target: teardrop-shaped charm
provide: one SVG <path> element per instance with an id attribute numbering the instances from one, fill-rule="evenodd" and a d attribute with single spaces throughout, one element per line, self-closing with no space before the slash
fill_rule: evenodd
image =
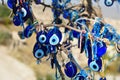
<path id="1" fill-rule="evenodd" d="M 59 43 L 59 39 L 57 35 L 55 34 L 53 34 L 50 39 L 49 42 L 51 45 L 57 45 Z"/>

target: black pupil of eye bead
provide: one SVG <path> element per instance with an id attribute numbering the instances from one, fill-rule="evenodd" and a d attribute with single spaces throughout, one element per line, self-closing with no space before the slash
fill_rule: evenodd
<path id="1" fill-rule="evenodd" d="M 41 56 L 41 53 L 38 53 L 38 56 Z"/>
<path id="2" fill-rule="evenodd" d="M 96 69 L 98 67 L 95 65 L 93 65 L 93 68 Z"/>
<path id="3" fill-rule="evenodd" d="M 55 39 L 53 39 L 52 42 L 55 42 Z"/>
<path id="4" fill-rule="evenodd" d="M 46 38 L 42 37 L 42 41 L 43 40 Z"/>

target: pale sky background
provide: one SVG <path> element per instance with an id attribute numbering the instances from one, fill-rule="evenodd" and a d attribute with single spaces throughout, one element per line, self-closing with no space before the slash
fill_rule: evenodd
<path id="1" fill-rule="evenodd" d="M 100 0 L 100 2 L 99 2 L 102 9 L 103 16 L 106 17 L 114 19 L 119 19 L 120 21 L 120 4 L 117 2 L 114 3 L 112 7 L 106 7 L 104 4 L 104 0 Z M 79 0 L 71 0 L 73 4 L 75 4 L 79 3 Z M 50 4 L 51 2 L 51 0 L 45 0 L 47 4 Z M 94 1 L 93 4 L 95 5 Z M 0 1 L 1 1 L 2 0 L 0 0 Z M 7 1 L 8 0 L 6 0 L 6 1 Z"/>

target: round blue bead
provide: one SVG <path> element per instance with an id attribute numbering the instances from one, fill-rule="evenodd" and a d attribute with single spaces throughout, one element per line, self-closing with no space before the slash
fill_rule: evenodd
<path id="1" fill-rule="evenodd" d="M 65 74 L 70 78 L 72 78 L 76 75 L 77 71 L 77 69 L 76 65 L 72 62 L 68 62 L 65 66 L 66 68 L 64 70 Z"/>

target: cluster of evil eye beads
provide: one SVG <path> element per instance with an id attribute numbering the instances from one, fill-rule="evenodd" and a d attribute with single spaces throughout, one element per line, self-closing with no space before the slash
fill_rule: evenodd
<path id="1" fill-rule="evenodd" d="M 52 23 L 53 23 L 54 26 L 51 28 L 44 28 L 44 25 L 43 25 L 41 30 L 35 30 L 37 29 L 36 26 L 38 23 L 37 21 L 34 21 L 33 13 L 32 11 L 31 4 L 31 0 L 8 0 L 7 3 L 8 7 L 12 10 L 14 14 L 13 18 L 13 22 L 15 26 L 22 26 L 23 30 L 18 32 L 21 39 L 30 38 L 35 31 L 36 35 L 36 42 L 33 49 L 33 54 L 35 58 L 36 58 L 38 63 L 40 62 L 42 58 L 47 56 L 50 55 L 51 65 L 52 68 L 56 67 L 59 69 L 60 69 L 60 65 L 58 63 L 57 59 L 57 55 L 59 51 L 63 51 L 63 53 L 65 48 L 68 51 L 64 53 L 66 53 L 69 59 L 69 61 L 63 65 L 64 67 L 64 72 L 66 76 L 72 79 L 72 78 L 75 80 L 89 80 L 89 76 L 93 73 L 90 72 L 101 72 L 103 65 L 102 56 L 106 54 L 107 50 L 107 45 L 104 39 L 107 39 L 110 43 L 111 44 L 115 44 L 116 46 L 116 50 L 119 55 L 120 51 L 120 36 L 116 31 L 113 26 L 109 25 L 111 24 L 103 23 L 101 18 L 96 17 L 95 19 L 92 19 L 93 22 L 94 20 L 94 25 L 93 23 L 92 28 L 91 32 L 87 25 L 91 20 L 91 19 L 88 19 L 80 16 L 79 14 L 80 14 L 85 11 L 85 6 L 81 6 L 83 7 L 78 10 L 74 10 L 69 8 L 67 8 L 68 3 L 72 2 L 70 1 L 72 0 L 52 0 L 52 6 L 53 6 L 52 10 L 54 19 Z M 73 53 L 68 50 L 71 50 L 71 47 L 67 47 L 73 44 L 70 42 L 73 41 L 75 38 L 78 39 L 78 43 L 77 45 L 80 50 L 80 53 L 85 53 L 85 54 L 88 59 L 88 67 L 89 69 L 82 68 L 77 62 L 72 54 Z M 65 31 L 63 32 L 61 32 L 60 28 L 56 25 L 58 25 L 62 24 L 62 20 L 60 17 L 62 14 L 63 18 L 64 19 L 72 21 L 66 26 L 68 26 L 72 27 L 70 28 L 76 27 L 77 30 L 79 30 L 79 31 L 73 30 L 75 29 L 70 30 L 66 27 L 65 26 Z M 107 6 L 111 6 L 115 0 L 105 0 L 105 5 Z M 63 38 L 63 33 L 66 34 L 64 35 L 69 34 L 69 36 L 66 41 L 62 41 L 64 37 Z M 27 20 L 31 20 L 31 23 L 26 27 L 25 28 L 24 24 Z M 37 5 L 42 3 L 41 0 L 34 0 L 34 1 L 36 4 Z M 106 80 L 106 76 L 102 77 L 101 76 L 100 80 Z M 116 1 L 120 2 L 119 0 Z M 84 30 L 84 32 L 81 31 Z M 78 71 L 79 68 L 79 73 Z M 98 0 L 94 0 L 96 1 Z"/>

